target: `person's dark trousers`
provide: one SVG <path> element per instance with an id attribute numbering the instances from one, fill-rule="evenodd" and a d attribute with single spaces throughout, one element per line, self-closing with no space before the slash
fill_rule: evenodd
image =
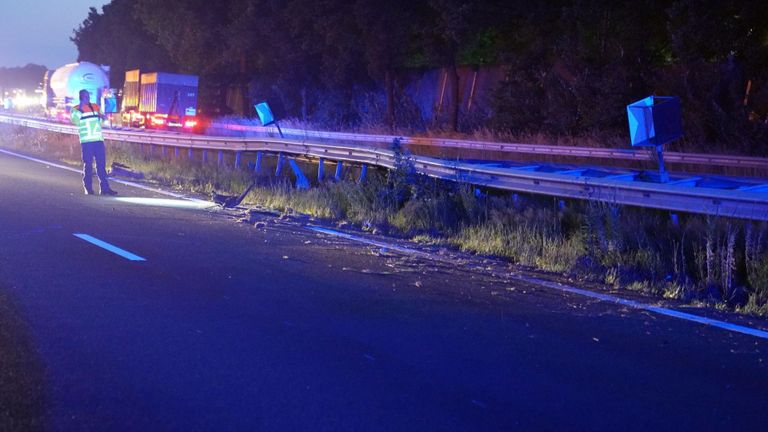
<path id="1" fill-rule="evenodd" d="M 110 189 L 107 177 L 106 168 L 105 144 L 102 140 L 97 142 L 89 142 L 81 144 L 82 150 L 82 159 L 84 163 L 83 168 L 83 180 L 84 188 L 88 191 L 92 191 L 93 161 L 95 158 L 96 164 L 96 169 L 100 184 L 100 189 L 102 192 Z"/>

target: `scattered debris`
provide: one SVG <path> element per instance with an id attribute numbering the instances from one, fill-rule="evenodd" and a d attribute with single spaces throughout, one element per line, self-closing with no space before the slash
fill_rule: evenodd
<path id="1" fill-rule="evenodd" d="M 116 177 L 126 177 L 134 179 L 144 179 L 144 174 L 140 172 L 135 171 L 128 166 L 114 161 L 111 165 L 111 169 L 109 175 Z"/>
<path id="2" fill-rule="evenodd" d="M 220 205 L 224 208 L 233 208 L 239 205 L 245 198 L 250 191 L 255 186 L 256 182 L 254 181 L 238 196 L 233 196 L 216 193 L 215 190 L 212 194 L 212 199 L 215 203 Z"/>

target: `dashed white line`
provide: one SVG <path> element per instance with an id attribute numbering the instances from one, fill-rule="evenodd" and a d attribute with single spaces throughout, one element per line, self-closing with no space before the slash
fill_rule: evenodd
<path id="1" fill-rule="evenodd" d="M 146 259 L 142 257 L 127 251 L 116 246 L 96 238 L 90 235 L 86 234 L 78 233 L 73 233 L 74 236 L 83 240 L 120 256 L 128 260 L 133 261 L 146 261 Z"/>

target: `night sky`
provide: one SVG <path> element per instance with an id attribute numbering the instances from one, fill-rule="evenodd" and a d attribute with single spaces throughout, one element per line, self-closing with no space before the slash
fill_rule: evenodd
<path id="1" fill-rule="evenodd" d="M 74 30 L 87 16 L 89 7 L 95 7 L 100 10 L 109 0 L 0 0 L 0 67 L 8 67 L 23 66 L 29 63 L 42 64 L 52 69 L 77 60 L 77 47 L 69 40 Z"/>

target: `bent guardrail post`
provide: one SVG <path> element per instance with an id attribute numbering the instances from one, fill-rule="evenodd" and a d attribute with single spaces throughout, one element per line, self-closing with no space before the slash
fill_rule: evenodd
<path id="1" fill-rule="evenodd" d="M 367 175 L 368 166 L 367 164 L 363 164 L 361 168 L 361 170 L 359 178 L 359 183 L 364 183 Z"/>
<path id="2" fill-rule="evenodd" d="M 342 178 L 343 163 L 340 159 L 337 163 L 335 174 L 335 179 L 336 181 L 340 181 Z"/>
<path id="3" fill-rule="evenodd" d="M 297 162 L 292 158 L 288 158 L 289 164 L 296 178 L 295 184 L 296 188 L 301 189 L 309 189 L 310 185 L 308 178 L 304 175 L 299 166 Z"/>

